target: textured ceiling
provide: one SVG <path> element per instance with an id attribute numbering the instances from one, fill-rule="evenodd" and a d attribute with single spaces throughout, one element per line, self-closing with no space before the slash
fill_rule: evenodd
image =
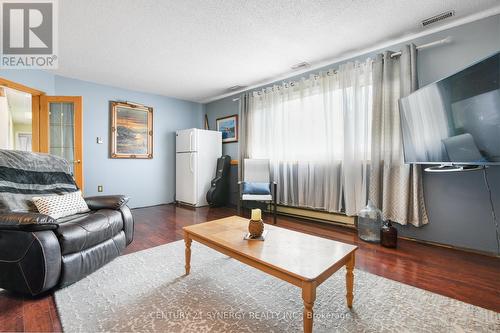
<path id="1" fill-rule="evenodd" d="M 311 0 L 307 1 L 265 0 L 105 0 L 59 0 L 59 68 L 56 73 L 75 78 L 194 101 L 203 101 L 225 93 L 229 87 L 237 85 L 251 85 L 291 71 L 290 66 L 303 61 L 313 64 L 393 39 L 424 31 L 420 24 L 421 20 L 448 10 L 456 10 L 456 19 L 500 6 L 499 0 Z"/>

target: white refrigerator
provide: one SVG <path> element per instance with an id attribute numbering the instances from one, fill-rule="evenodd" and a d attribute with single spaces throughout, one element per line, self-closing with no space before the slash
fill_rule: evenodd
<path id="1" fill-rule="evenodd" d="M 222 133 L 217 131 L 204 130 L 192 128 L 176 131 L 176 200 L 177 202 L 197 207 L 208 205 L 206 198 L 206 194 L 210 188 L 211 180 L 215 177 L 217 160 L 222 154 Z"/>

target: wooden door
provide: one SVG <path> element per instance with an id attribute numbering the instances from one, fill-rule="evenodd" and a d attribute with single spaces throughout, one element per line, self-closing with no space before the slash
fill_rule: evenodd
<path id="1" fill-rule="evenodd" d="M 40 134 L 40 151 L 45 152 L 62 157 L 69 161 L 72 173 L 79 188 L 83 191 L 84 185 L 83 175 L 82 126 L 82 96 L 50 96 L 42 95 L 40 98 L 40 126 L 39 130 Z"/>

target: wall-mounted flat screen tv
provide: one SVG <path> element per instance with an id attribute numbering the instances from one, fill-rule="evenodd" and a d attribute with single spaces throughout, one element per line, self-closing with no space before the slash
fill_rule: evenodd
<path id="1" fill-rule="evenodd" d="M 399 100 L 405 163 L 473 165 L 500 164 L 500 52 L 489 57 L 478 62 L 455 74 L 426 86 Z"/>

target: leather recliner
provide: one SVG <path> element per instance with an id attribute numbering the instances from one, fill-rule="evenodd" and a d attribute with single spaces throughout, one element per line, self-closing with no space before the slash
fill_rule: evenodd
<path id="1" fill-rule="evenodd" d="M 0 213 L 0 287 L 9 291 L 32 295 L 37 295 L 51 289 L 63 287 L 71 284 L 90 274 L 120 255 L 123 251 L 133 240 L 134 228 L 134 222 L 130 209 L 126 204 L 128 200 L 126 196 L 115 195 L 84 198 L 91 212 L 78 214 L 56 220 L 46 215 L 30 212 L 16 212 Z"/>

